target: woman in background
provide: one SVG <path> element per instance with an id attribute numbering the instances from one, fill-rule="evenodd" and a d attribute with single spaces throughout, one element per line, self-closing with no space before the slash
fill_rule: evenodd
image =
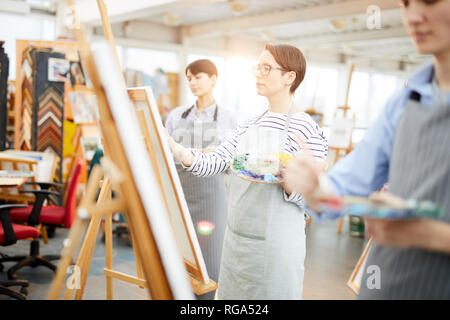
<path id="1" fill-rule="evenodd" d="M 202 59 L 193 62 L 186 67 L 185 72 L 190 90 L 197 99 L 193 105 L 181 106 L 175 109 L 169 114 L 165 125 L 168 132 L 176 142 L 187 148 L 191 148 L 201 151 L 207 151 L 216 147 L 225 139 L 226 133 L 234 127 L 234 120 L 226 109 L 218 105 L 213 96 L 213 92 L 218 76 L 217 68 L 210 60 Z M 197 235 L 208 273 L 211 279 L 217 282 L 219 273 L 220 260 L 222 253 L 223 239 L 225 230 L 227 210 L 227 194 L 223 174 L 203 179 L 186 172 L 178 162 L 175 162 L 183 189 L 185 197 L 194 225 L 197 229 Z M 196 297 L 200 299 L 213 299 L 214 292 Z"/>

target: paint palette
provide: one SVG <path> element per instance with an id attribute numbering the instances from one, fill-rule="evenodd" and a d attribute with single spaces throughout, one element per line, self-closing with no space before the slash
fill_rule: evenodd
<path id="1" fill-rule="evenodd" d="M 405 219 L 424 218 L 439 219 L 444 213 L 444 209 L 441 207 L 429 201 L 423 201 L 407 200 L 405 208 L 397 208 L 373 202 L 366 198 L 360 197 L 345 197 L 341 198 L 338 198 L 328 201 L 321 202 L 318 209 L 323 212 L 342 215 L 344 214 L 366 216 L 371 218 L 397 220 L 398 219 Z"/>
<path id="2" fill-rule="evenodd" d="M 284 153 L 276 153 L 268 157 L 260 158 L 252 157 L 249 153 L 237 156 L 234 158 L 230 168 L 238 177 L 248 181 L 268 184 L 279 183 L 283 181 L 280 175 L 280 167 L 283 166 L 292 159 L 292 156 Z"/>

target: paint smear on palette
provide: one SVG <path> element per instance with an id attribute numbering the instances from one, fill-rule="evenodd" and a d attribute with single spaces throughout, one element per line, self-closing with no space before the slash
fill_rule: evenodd
<path id="1" fill-rule="evenodd" d="M 197 232 L 202 235 L 208 235 L 212 234 L 213 230 L 215 227 L 216 226 L 212 223 L 208 221 L 199 221 L 197 224 Z"/>

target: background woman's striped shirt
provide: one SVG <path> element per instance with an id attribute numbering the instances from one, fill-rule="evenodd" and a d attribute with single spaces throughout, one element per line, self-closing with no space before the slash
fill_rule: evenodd
<path id="1" fill-rule="evenodd" d="M 258 117 L 251 118 L 246 121 L 235 129 L 234 133 L 212 152 L 208 153 L 204 153 L 192 150 L 195 157 L 192 165 L 185 169 L 200 177 L 207 177 L 221 173 L 228 169 L 236 153 L 237 147 L 241 138 L 252 124 L 260 128 L 266 128 L 283 131 L 285 127 L 287 118 L 287 114 L 275 113 L 269 111 L 255 123 Z M 293 155 L 302 149 L 297 140 L 297 136 L 300 136 L 317 159 L 326 159 L 328 150 L 328 145 L 321 129 L 315 121 L 307 114 L 303 112 L 292 114 L 288 134 L 288 138 L 285 143 L 285 153 Z M 285 195 L 285 200 L 303 206 L 303 198 L 299 193 L 292 192 L 290 196 Z"/>

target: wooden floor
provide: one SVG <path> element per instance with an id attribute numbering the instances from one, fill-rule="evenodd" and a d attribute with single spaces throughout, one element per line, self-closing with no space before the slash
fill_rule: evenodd
<path id="1" fill-rule="evenodd" d="M 349 236 L 348 222 L 344 221 L 342 234 L 337 234 L 337 221 L 325 221 L 318 223 L 314 221 L 307 229 L 307 254 L 305 264 L 304 299 L 355 299 L 355 294 L 345 285 L 364 248 L 365 238 L 356 238 Z M 105 289 L 106 283 L 103 275 L 104 261 L 104 246 L 99 235 L 94 254 L 84 297 L 86 299 L 105 299 Z M 46 299 L 54 273 L 44 267 L 32 268 L 26 267 L 18 272 L 19 278 L 30 280 L 30 285 L 28 299 Z M 114 238 L 114 269 L 136 276 L 134 262 L 133 251 L 127 238 Z M 114 299 L 148 299 L 146 291 L 135 286 L 118 280 L 114 280 Z M 41 254 L 52 254 L 59 253 L 62 247 L 62 241 L 67 235 L 67 230 L 57 230 L 55 238 L 51 239 L 48 245 L 41 244 Z M 0 247 L 0 252 L 8 255 L 28 254 L 29 242 L 21 241 L 15 245 L 8 247 Z M 0 272 L 0 280 L 6 279 L 6 275 Z M 0 300 L 9 298 L 1 295 Z M 5 269 L 12 265 L 5 263 Z"/>
<path id="2" fill-rule="evenodd" d="M 349 235 L 349 228 L 347 216 L 344 220 L 341 234 L 337 234 L 337 221 L 331 221 L 313 222 L 307 229 L 307 254 L 305 262 L 305 274 L 303 294 L 303 298 L 309 300 L 345 300 L 357 298 L 346 284 L 354 268 L 364 249 L 367 240 L 363 238 L 356 238 Z"/>

